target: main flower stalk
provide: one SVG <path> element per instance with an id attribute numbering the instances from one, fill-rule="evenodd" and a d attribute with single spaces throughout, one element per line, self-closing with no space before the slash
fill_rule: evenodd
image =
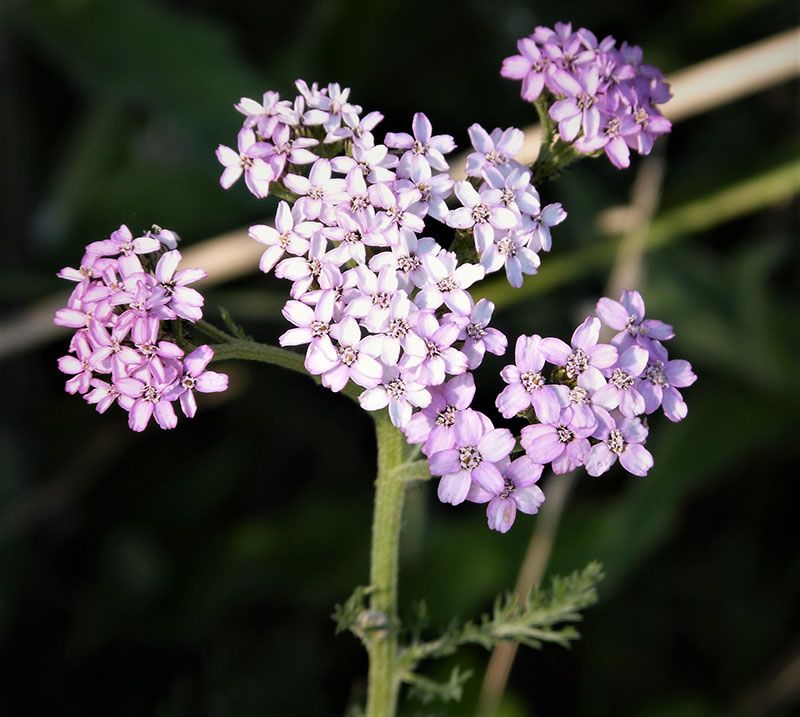
<path id="1" fill-rule="evenodd" d="M 369 662 L 367 717 L 393 717 L 396 711 L 399 688 L 397 595 L 400 536 L 405 489 L 405 483 L 397 470 L 403 463 L 404 435 L 391 422 L 386 411 L 375 413 L 377 448 L 377 472 L 373 518 L 370 569 L 371 598 L 367 618 L 370 626 L 367 642 Z"/>

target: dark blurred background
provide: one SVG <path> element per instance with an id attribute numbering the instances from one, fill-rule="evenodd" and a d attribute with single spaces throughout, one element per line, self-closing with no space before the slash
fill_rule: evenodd
<path id="1" fill-rule="evenodd" d="M 374 450 L 370 419 L 349 402 L 270 366 L 230 365 L 231 391 L 202 400 L 199 415 L 170 432 L 129 433 L 121 410 L 101 416 L 63 390 L 55 359 L 67 351 L 63 335 L 2 358 L 3 407 L 0 420 L 0 715 L 237 715 L 337 715 L 363 697 L 366 658 L 351 635 L 334 636 L 330 613 L 367 575 Z M 615 471 L 600 479 L 580 478 L 563 520 L 549 571 L 568 572 L 598 558 L 609 575 L 573 649 L 520 650 L 501 714 L 676 717 L 796 714 L 800 681 L 800 563 L 796 557 L 799 484 L 792 476 L 800 381 L 798 358 L 797 85 L 783 82 L 679 123 L 660 150 L 666 169 L 656 221 L 665 240 L 645 257 L 641 282 L 650 313 L 677 326 L 671 351 L 692 361 L 701 379 L 688 391 L 689 418 L 677 426 L 659 417 L 650 434 L 657 467 L 643 480 Z M 215 145 L 234 144 L 241 118 L 231 106 L 243 95 L 258 98 L 266 88 L 291 96 L 295 77 L 352 86 L 354 102 L 387 115 L 382 130 L 406 130 L 414 111 L 423 111 L 464 148 L 469 124 L 528 126 L 536 113 L 518 98 L 518 84 L 498 77 L 500 62 L 535 25 L 563 19 L 644 46 L 646 59 L 670 73 L 798 25 L 796 3 L 764 0 L 680 0 L 667 4 L 470 0 L 453 4 L 383 0 L 266 2 L 42 1 L 2 0 L 0 7 L 0 292 L 4 323 L 64 286 L 53 274 L 78 262 L 83 247 L 125 222 L 137 231 L 156 223 L 179 231 L 186 245 L 271 217 L 273 203 L 256 201 L 240 184 L 227 193 L 219 188 Z M 512 587 L 536 519 L 522 516 L 506 537 L 488 531 L 480 506 L 439 506 L 431 483 L 410 492 L 404 535 L 401 593 L 404 610 L 425 597 L 436 625 L 486 609 L 497 592 Z M 584 162 L 542 191 L 545 201 L 563 201 L 571 216 L 555 233 L 553 258 L 572 268 L 539 292 L 498 311 L 496 324 L 508 333 L 566 335 L 607 286 L 612 258 L 581 267 L 588 246 L 605 240 L 596 223 L 599 212 L 628 202 L 639 162 L 623 173 L 600 160 Z M 208 318 L 222 304 L 256 337 L 273 343 L 282 331 L 283 286 L 254 272 L 207 291 Z M 430 677 L 446 677 L 455 662 L 474 671 L 460 706 L 405 704 L 403 714 L 472 715 L 488 656 L 478 648 L 424 669 Z M 501 385 L 494 360 L 479 373 L 480 401 L 488 408 Z"/>

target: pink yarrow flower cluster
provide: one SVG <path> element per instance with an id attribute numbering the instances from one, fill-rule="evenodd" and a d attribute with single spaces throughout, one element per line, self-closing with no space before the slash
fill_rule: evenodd
<path id="1" fill-rule="evenodd" d="M 672 327 L 660 321 L 646 319 L 643 300 L 637 291 L 624 291 L 619 302 L 604 297 L 597 303 L 596 316 L 587 317 L 575 331 L 569 344 L 557 338 L 519 337 L 516 346 L 515 363 L 503 369 L 501 376 L 507 384 L 495 403 L 506 419 L 521 413 L 535 422 L 521 430 L 520 442 L 527 456 L 537 465 L 551 464 L 554 473 L 561 474 L 583 466 L 591 476 L 598 476 L 609 470 L 618 460 L 624 469 L 635 475 L 645 476 L 653 465 L 653 457 L 644 446 L 648 434 L 647 417 L 661 408 L 669 420 L 676 422 L 687 416 L 687 408 L 679 390 L 693 384 L 697 378 L 686 360 L 670 360 L 663 342 L 675 336 Z M 609 344 L 600 341 L 600 332 L 603 324 L 617 332 Z"/>
<path id="2" fill-rule="evenodd" d="M 297 198 L 279 203 L 274 226 L 251 226 L 250 237 L 266 246 L 259 268 L 291 283 L 283 315 L 292 326 L 280 338 L 281 345 L 304 347 L 306 369 L 335 393 L 352 384 L 360 388 L 359 402 L 368 411 L 387 409 L 390 419 L 428 459 L 432 475 L 439 476 L 438 498 L 453 505 L 468 501 L 486 504 L 489 527 L 504 532 L 511 528 L 517 512 L 535 513 L 545 498 L 536 484 L 547 463 L 559 474 L 585 464 L 592 476 L 605 472 L 618 457 L 625 468 L 643 476 L 653 462 L 643 445 L 648 430 L 642 417 L 661 406 L 674 421 L 686 414 L 678 389 L 695 380 L 687 362 L 668 362 L 662 341 L 672 337 L 662 324 L 645 319 L 639 294 L 625 293 L 620 302 L 600 302 L 597 317 L 589 317 L 576 331 L 570 344 L 551 338 L 521 336 L 516 345 L 515 362 L 502 371 L 507 385 L 496 404 L 505 419 L 521 414 L 533 421 L 518 438 L 472 407 L 475 389 L 473 374 L 488 353 L 503 355 L 508 343 L 502 332 L 490 326 L 494 305 L 485 298 L 475 302 L 470 291 L 489 273 L 504 268 L 512 286 L 539 267 L 539 252 L 551 249 L 551 228 L 566 219 L 560 204 L 542 205 L 528 168 L 516 160 L 524 138 L 517 128 L 489 132 L 474 124 L 469 131 L 474 150 L 467 159 L 468 182 L 450 180 L 446 156 L 456 147 L 450 135 L 436 134 L 424 113 L 414 114 L 410 132 L 387 133 L 381 144 L 373 133 L 382 115 L 373 112 L 362 120 L 357 106 L 326 117 L 330 92 L 346 99 L 350 93 L 333 85 L 319 91 L 298 80 L 301 95 L 288 111 L 274 93 L 266 93 L 262 111 L 250 103 L 244 129 L 259 132 L 262 141 L 279 126 L 290 126 L 297 137 L 316 136 L 320 143 L 342 142 L 319 154 L 319 144 L 311 147 L 309 161 L 287 162 L 273 178 Z M 474 241 L 480 263 L 465 261 L 428 234 L 432 222 L 446 225 Z M 599 343 L 601 319 L 621 332 L 608 344 Z M 453 193 L 462 206 L 447 207 Z"/>
<path id="3" fill-rule="evenodd" d="M 517 44 L 519 54 L 505 58 L 501 71 L 501 76 L 521 81 L 521 97 L 530 102 L 544 101 L 550 117 L 557 123 L 560 137 L 564 142 L 572 143 L 578 152 L 588 154 L 603 151 L 616 168 L 629 167 L 631 149 L 645 155 L 651 151 L 655 138 L 671 131 L 671 124 L 657 107 L 670 99 L 671 93 L 662 73 L 654 66 L 643 63 L 642 48 L 623 42 L 619 47 L 611 36 L 599 40 L 589 29 L 583 28 L 573 31 L 571 23 L 557 23 L 554 29 L 539 26 L 527 37 L 521 38 Z"/>
<path id="4" fill-rule="evenodd" d="M 185 356 L 183 349 L 169 339 L 164 325 L 179 320 L 194 322 L 202 317 L 203 297 L 189 285 L 206 276 L 204 269 L 178 269 L 181 257 L 175 232 L 155 227 L 136 238 L 124 224 L 106 239 L 88 245 L 79 268 L 63 268 L 58 276 L 76 283 L 66 307 L 57 310 L 54 321 L 57 325 L 74 329 L 68 354 L 58 360 L 59 369 L 70 377 L 66 383 L 66 392 L 80 395 L 101 414 L 115 403 L 128 412 L 130 429 L 142 432 L 152 417 L 162 429 L 174 428 L 178 418 L 172 403 L 178 401 L 185 416 L 192 418 L 196 411 L 194 391 L 206 393 L 224 391 L 227 387 L 227 376 L 206 369 L 213 356 L 213 350 L 204 344 Z"/>

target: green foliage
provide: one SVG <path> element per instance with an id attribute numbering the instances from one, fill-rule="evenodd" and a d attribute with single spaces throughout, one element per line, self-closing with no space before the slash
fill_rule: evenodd
<path id="1" fill-rule="evenodd" d="M 438 681 L 416 674 L 406 674 L 403 679 L 410 688 L 408 694 L 410 698 L 420 701 L 424 705 L 436 701 L 445 703 L 456 702 L 461 702 L 464 684 L 472 677 L 472 670 L 463 671 L 457 666 L 452 669 L 449 678 L 445 681 Z"/>
<path id="2" fill-rule="evenodd" d="M 423 659 L 451 656 L 461 645 L 476 644 L 488 650 L 501 642 L 514 641 L 540 650 L 544 643 L 551 642 L 565 647 L 580 636 L 572 623 L 582 620 L 581 611 L 597 602 L 597 585 L 604 575 L 600 563 L 591 563 L 581 570 L 564 577 L 554 577 L 548 588 L 539 587 L 531 592 L 521 604 L 514 593 L 506 593 L 497 597 L 491 613 L 483 615 L 477 622 L 469 621 L 460 625 L 456 620 L 438 639 L 426 641 L 420 639 L 421 630 L 418 624 L 412 632 L 414 638 L 403 654 L 403 663 L 410 669 Z M 426 620 L 427 609 L 423 607 L 417 613 Z"/>
<path id="3" fill-rule="evenodd" d="M 223 306 L 219 306 L 218 309 L 223 322 L 230 333 L 237 338 L 244 341 L 252 341 L 253 339 L 233 318 L 229 310 Z"/>

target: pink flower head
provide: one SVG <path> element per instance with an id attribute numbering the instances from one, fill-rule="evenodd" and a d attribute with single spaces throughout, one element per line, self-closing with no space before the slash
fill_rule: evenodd
<path id="1" fill-rule="evenodd" d="M 268 195 L 270 182 L 274 180 L 277 175 L 264 158 L 271 150 L 270 146 L 266 143 L 257 141 L 255 134 L 251 129 L 242 129 L 238 136 L 238 152 L 224 145 L 219 145 L 216 151 L 217 158 L 225 168 L 220 179 L 221 186 L 226 189 L 230 188 L 244 172 L 246 187 L 257 197 L 263 198 Z"/>
<path id="2" fill-rule="evenodd" d="M 431 401 L 427 407 L 414 414 L 405 428 L 406 439 L 412 444 L 422 444 L 422 452 L 429 456 L 436 452 L 455 447 L 455 424 L 457 416 L 471 405 L 475 392 L 474 378 L 471 373 L 464 373 L 453 378 L 442 385 L 430 388 Z"/>
<path id="3" fill-rule="evenodd" d="M 521 130 L 513 127 L 503 130 L 499 128 L 494 129 L 490 135 L 485 129 L 476 123 L 468 129 L 469 136 L 475 151 L 467 156 L 466 172 L 468 176 L 481 177 L 484 170 L 490 168 L 510 164 L 519 166 L 513 158 L 521 151 L 525 136 Z"/>
<path id="4" fill-rule="evenodd" d="M 341 391 L 350 379 L 363 388 L 372 388 L 378 385 L 383 375 L 382 368 L 374 356 L 378 354 L 374 349 L 375 344 L 367 338 L 362 339 L 359 326 L 352 317 L 346 317 L 338 324 L 332 326 L 327 335 L 322 336 L 310 345 L 305 362 L 306 369 L 313 375 L 322 375 L 322 384 L 335 392 Z M 337 342 L 335 345 L 331 338 Z"/>
<path id="5" fill-rule="evenodd" d="M 648 349 L 652 340 L 664 341 L 672 338 L 674 334 L 673 327 L 658 320 L 645 319 L 645 305 L 640 293 L 636 291 L 623 290 L 619 302 L 608 298 L 602 298 L 597 302 L 596 312 L 603 323 L 618 332 L 611 341 L 621 350 L 636 344 Z"/>
<path id="6" fill-rule="evenodd" d="M 416 408 L 423 408 L 430 404 L 431 395 L 427 389 L 408 374 L 403 372 L 396 366 L 385 366 L 382 380 L 376 387 L 368 389 L 359 396 L 360 405 L 366 410 L 371 411 L 379 410 L 388 406 L 389 415 L 393 424 L 401 429 L 407 426 L 412 417 L 412 411 Z"/>
<path id="7" fill-rule="evenodd" d="M 267 247 L 260 260 L 259 267 L 262 272 L 269 273 L 278 261 L 287 253 L 296 256 L 301 256 L 308 252 L 310 243 L 309 238 L 320 225 L 315 222 L 303 221 L 297 204 L 291 209 L 285 201 L 280 201 L 277 208 L 274 228 L 269 226 L 260 224 L 252 226 L 248 229 L 249 236 Z"/>
<path id="8" fill-rule="evenodd" d="M 202 345 L 193 351 L 183 359 L 182 367 L 183 371 L 165 397 L 169 401 L 179 400 L 184 415 L 189 418 L 194 417 L 197 407 L 193 392 L 194 390 L 204 393 L 213 393 L 225 391 L 228 387 L 228 375 L 206 370 L 214 355 L 213 349 L 207 345 Z"/>
<path id="9" fill-rule="evenodd" d="M 598 344 L 601 324 L 596 317 L 587 317 L 574 331 L 570 345 L 557 338 L 543 338 L 540 349 L 548 362 L 554 365 L 563 367 L 567 378 L 586 390 L 596 390 L 605 385 L 606 381 L 602 372 L 615 364 L 618 358 L 618 353 L 616 347 L 606 344 Z"/>
<path id="10" fill-rule="evenodd" d="M 474 411 L 469 410 L 461 413 L 457 416 L 455 424 L 455 447 L 434 453 L 429 460 L 431 473 L 442 477 L 439 483 L 438 494 L 440 501 L 456 505 L 465 500 L 473 482 L 488 492 L 493 492 L 497 485 L 503 483 L 503 478 L 496 464 L 507 458 L 514 446 L 515 441 L 513 435 L 506 429 L 496 429 L 485 424 Z"/>
<path id="11" fill-rule="evenodd" d="M 618 426 L 612 424 L 604 424 L 603 429 L 597 437 L 602 441 L 592 447 L 586 457 L 585 464 L 587 472 L 592 476 L 598 476 L 609 470 L 619 458 L 624 469 L 635 475 L 645 476 L 653 465 L 653 458 L 649 451 L 642 445 L 647 437 L 648 431 L 639 418 L 627 418 Z"/>
<path id="12" fill-rule="evenodd" d="M 503 204 L 503 194 L 497 189 L 484 188 L 478 191 L 467 181 L 460 181 L 455 183 L 455 193 L 463 206 L 450 212 L 445 219 L 448 226 L 459 229 L 474 229 L 476 244 L 480 251 L 494 240 L 496 231 L 505 231 L 517 227 L 520 221 L 519 216 L 513 211 Z"/>
<path id="13" fill-rule="evenodd" d="M 523 513 L 531 515 L 537 513 L 545 499 L 544 493 L 536 484 L 542 474 L 543 466 L 535 464 L 526 456 L 522 456 L 513 461 L 505 461 L 501 464 L 500 481 L 495 474 L 480 484 L 474 481 L 467 496 L 468 500 L 478 503 L 487 503 L 487 521 L 490 529 L 505 533 L 512 527 L 518 510 Z"/>
<path id="14" fill-rule="evenodd" d="M 413 157 L 420 157 L 425 159 L 427 165 L 432 169 L 440 171 L 447 171 L 449 165 L 443 156 L 455 150 L 455 143 L 451 135 L 432 135 L 432 126 L 426 115 L 422 113 L 416 113 L 413 118 L 412 123 L 413 136 L 407 133 L 387 133 L 384 143 L 391 148 L 405 151 L 401 160 L 401 165 L 410 163 Z"/>
<path id="15" fill-rule="evenodd" d="M 566 402 L 567 388 L 563 386 L 548 385 L 542 373 L 545 362 L 545 357 L 541 350 L 541 337 L 537 334 L 532 336 L 521 336 L 517 339 L 515 351 L 515 364 L 506 366 L 501 372 L 501 376 L 508 385 L 497 398 L 496 405 L 503 418 L 510 418 L 532 406 L 539 421 L 551 424 L 559 419 L 562 407 Z"/>

